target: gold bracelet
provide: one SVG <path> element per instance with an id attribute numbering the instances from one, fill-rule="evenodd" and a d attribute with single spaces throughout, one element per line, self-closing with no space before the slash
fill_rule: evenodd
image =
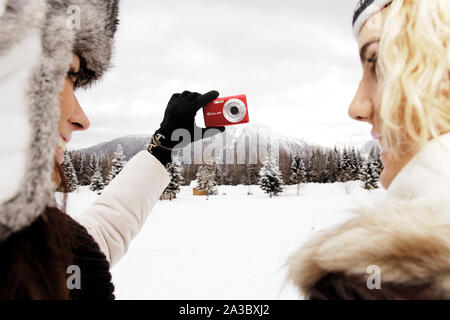
<path id="1" fill-rule="evenodd" d="M 150 145 L 154 145 L 154 146 L 162 148 L 162 149 L 170 151 L 182 149 L 183 148 L 169 148 L 162 145 L 160 141 L 162 137 L 164 139 L 166 139 L 167 138 L 163 135 L 159 133 L 152 135 L 152 144 L 149 145 L 149 149 L 150 147 Z"/>
<path id="2" fill-rule="evenodd" d="M 152 150 L 155 148 L 157 148 L 157 146 L 152 143 L 148 145 L 147 151 L 152 154 L 153 154 Z"/>

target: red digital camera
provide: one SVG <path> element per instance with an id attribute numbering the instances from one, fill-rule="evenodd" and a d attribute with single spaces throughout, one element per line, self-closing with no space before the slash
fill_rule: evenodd
<path id="1" fill-rule="evenodd" d="M 227 97 L 223 98 L 219 98 L 213 101 L 203 108 L 204 118 L 206 128 L 211 127 L 226 126 L 247 123 L 249 122 L 249 118 L 247 104 L 247 99 L 245 95 L 238 95 L 236 96 Z"/>

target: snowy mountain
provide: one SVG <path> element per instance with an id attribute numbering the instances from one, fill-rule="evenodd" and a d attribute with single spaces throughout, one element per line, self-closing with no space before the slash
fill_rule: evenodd
<path id="1" fill-rule="evenodd" d="M 281 159 L 283 156 L 293 156 L 301 152 L 309 152 L 312 148 L 317 146 L 300 139 L 283 135 L 269 127 L 261 124 L 247 124 L 227 127 L 225 132 L 213 138 L 195 142 L 189 147 L 183 149 L 180 155 L 185 155 L 191 153 L 191 159 L 198 159 L 198 153 L 201 155 L 205 148 L 212 149 L 223 153 L 223 158 L 232 157 L 236 159 L 249 159 L 254 154 L 269 146 L 274 150 L 278 148 Z M 132 135 L 122 137 L 106 142 L 101 143 L 85 149 L 79 150 L 91 154 L 106 154 L 114 152 L 120 143 L 123 148 L 125 157 L 127 161 L 140 151 L 146 149 L 151 139 L 151 135 Z M 376 140 L 370 140 L 363 144 L 360 139 L 359 143 L 349 144 L 346 146 L 353 145 L 364 154 L 368 153 L 372 148 L 377 146 Z M 331 147 L 329 146 L 322 148 L 325 149 Z"/>
<path id="2" fill-rule="evenodd" d="M 198 153 L 204 152 L 204 158 L 210 155 L 216 157 L 217 152 L 222 155 L 222 158 L 226 164 L 238 163 L 242 164 L 247 162 L 252 163 L 260 163 L 264 160 L 265 152 L 270 149 L 274 153 L 278 153 L 282 158 L 287 158 L 311 147 L 300 139 L 290 138 L 281 134 L 266 126 L 258 124 L 247 124 L 228 127 L 224 133 L 213 138 L 195 142 L 191 147 L 191 155 L 192 159 L 198 159 Z M 183 156 L 190 151 L 183 149 Z"/>
<path id="3" fill-rule="evenodd" d="M 84 149 L 78 150 L 84 152 L 88 154 L 106 154 L 114 152 L 119 144 L 122 145 L 126 161 L 127 161 L 140 151 L 146 149 L 147 146 L 151 138 L 151 135 L 131 135 L 122 137 L 106 142 L 101 143 Z"/>
<path id="4" fill-rule="evenodd" d="M 247 124 L 227 127 L 225 132 L 214 138 L 203 141 L 203 147 L 218 148 L 215 150 L 222 150 L 226 153 L 234 150 L 236 157 L 247 155 L 255 150 L 264 146 L 263 144 L 272 145 L 278 145 L 281 153 L 287 153 L 296 154 L 303 150 L 308 149 L 309 145 L 302 140 L 285 136 L 278 133 L 266 126 L 258 124 Z M 110 153 L 116 150 L 117 145 L 121 144 L 127 161 L 140 151 L 146 148 L 151 139 L 151 135 L 133 135 L 131 136 L 126 136 L 98 144 L 88 148 L 80 150 L 90 154 L 105 154 Z M 202 150 L 201 141 L 198 141 L 191 145 L 191 150 Z M 190 152 L 185 147 L 182 152 Z"/>

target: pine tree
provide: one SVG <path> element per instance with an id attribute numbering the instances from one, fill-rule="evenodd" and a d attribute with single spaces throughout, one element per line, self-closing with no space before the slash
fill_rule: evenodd
<path id="1" fill-rule="evenodd" d="M 221 185 L 223 180 L 223 175 L 221 170 L 219 166 L 215 164 L 214 163 L 214 167 L 215 177 L 216 185 Z"/>
<path id="2" fill-rule="evenodd" d="M 64 163 L 63 161 L 62 166 L 67 182 L 67 186 L 68 192 L 72 192 L 76 190 L 78 186 L 78 181 L 75 169 L 74 168 L 71 154 L 69 152 L 65 152 L 64 155 Z"/>
<path id="3" fill-rule="evenodd" d="M 302 156 L 298 155 L 294 158 L 294 159 L 292 164 L 290 168 L 290 182 L 296 185 L 297 185 L 297 195 L 299 195 L 300 185 L 301 184 L 306 182 L 306 178 L 307 174 L 306 169 Z"/>
<path id="4" fill-rule="evenodd" d="M 100 163 L 101 172 L 103 181 L 105 186 L 107 186 L 111 180 L 110 179 L 111 163 L 110 159 L 111 161 L 112 156 L 104 155 L 106 154 L 101 154 L 98 159 L 98 160 Z"/>
<path id="5" fill-rule="evenodd" d="M 85 152 L 79 152 L 78 170 L 77 168 L 76 168 L 79 184 L 81 186 L 85 186 L 90 184 L 90 180 L 91 174 L 89 164 L 89 159 Z"/>
<path id="6" fill-rule="evenodd" d="M 206 191 L 207 195 L 207 199 L 209 199 L 209 195 L 212 195 L 217 194 L 217 184 L 216 177 L 217 173 L 216 169 L 216 165 L 206 164 L 199 167 L 196 177 L 197 179 L 197 186 L 198 190 L 202 191 Z"/>
<path id="7" fill-rule="evenodd" d="M 167 188 L 165 189 L 164 194 L 169 196 L 169 200 L 172 200 L 176 195 L 176 194 L 180 192 L 180 184 L 182 183 L 183 179 L 182 174 L 181 176 L 182 169 L 180 165 L 179 164 L 175 162 L 171 162 L 166 165 L 166 168 L 169 173 L 171 180 Z"/>
<path id="8" fill-rule="evenodd" d="M 364 189 L 369 190 L 377 189 L 378 187 L 379 176 L 377 171 L 377 167 L 375 162 L 373 158 L 369 157 L 365 162 L 363 165 L 359 178 L 363 183 L 362 185 Z"/>
<path id="9" fill-rule="evenodd" d="M 335 173 L 336 175 L 336 170 L 334 166 L 335 164 L 333 151 L 329 150 L 327 150 L 325 154 L 325 167 L 323 183 L 332 183 L 336 182 L 337 177 L 336 179 Z"/>
<path id="10" fill-rule="evenodd" d="M 125 157 L 121 144 L 119 144 L 116 150 L 113 155 L 111 162 L 111 168 L 108 177 L 108 181 L 112 181 L 121 171 L 125 165 L 126 164 Z"/>
<path id="11" fill-rule="evenodd" d="M 97 161 L 97 157 L 95 155 L 91 155 L 89 161 L 88 171 L 89 179 L 89 184 L 91 183 L 93 175 L 95 174 L 96 170 Z"/>
<path id="12" fill-rule="evenodd" d="M 342 167 L 341 178 L 342 182 L 346 182 L 351 181 L 354 179 L 354 174 L 356 166 L 350 150 L 346 148 L 343 150 L 342 159 Z"/>
<path id="13" fill-rule="evenodd" d="M 229 173 L 230 171 L 230 165 L 226 165 L 228 164 L 224 165 L 222 172 L 222 185 L 231 185 L 231 181 Z"/>
<path id="14" fill-rule="evenodd" d="M 319 147 L 314 149 L 313 155 L 312 162 L 314 166 L 315 176 L 315 182 L 322 183 L 327 183 L 329 179 L 328 174 L 327 167 L 326 154 L 322 148 Z"/>
<path id="15" fill-rule="evenodd" d="M 249 164 L 246 168 L 246 179 L 245 184 L 250 185 L 255 185 L 258 183 L 259 177 L 259 171 L 260 169 L 257 164 Z"/>
<path id="16" fill-rule="evenodd" d="M 90 190 L 96 192 L 97 192 L 98 195 L 100 195 L 105 186 L 101 171 L 101 163 L 99 159 L 96 164 L 95 171 L 92 177 L 91 178 Z"/>
<path id="17" fill-rule="evenodd" d="M 353 180 L 358 180 L 361 174 L 363 169 L 364 163 L 365 162 L 360 152 L 352 148 L 352 149 L 351 153 L 354 166 L 353 165 L 353 170 L 352 177 L 353 175 Z"/>
<path id="18" fill-rule="evenodd" d="M 338 148 L 336 146 L 333 150 L 333 166 L 335 171 L 333 176 L 334 180 L 333 182 L 342 182 L 341 171 L 342 173 L 342 156 L 340 150 L 336 149 Z"/>
<path id="19" fill-rule="evenodd" d="M 313 166 L 310 160 L 311 160 L 311 156 L 309 154 L 305 153 L 303 155 L 306 161 L 304 161 L 306 174 L 305 179 L 307 180 L 304 182 L 309 183 L 313 182 L 314 171 Z"/>
<path id="20" fill-rule="evenodd" d="M 83 177 L 84 173 L 84 153 L 81 153 L 79 157 L 78 166 L 77 172 L 77 176 L 81 178 L 79 180 Z"/>
<path id="21" fill-rule="evenodd" d="M 282 192 L 283 179 L 280 171 L 277 165 L 276 161 L 272 156 L 270 152 L 265 156 L 266 157 L 263 163 L 263 166 L 260 171 L 260 175 L 259 184 L 261 188 L 264 192 L 269 194 L 272 199 L 272 195 L 277 195 Z"/>
<path id="22" fill-rule="evenodd" d="M 231 164 L 233 165 L 228 165 L 227 176 L 228 177 L 227 181 L 230 185 L 235 186 L 239 185 L 241 182 L 242 174 L 241 174 L 239 169 L 239 165 L 235 164 Z"/>
<path id="23" fill-rule="evenodd" d="M 369 154 L 369 156 L 372 160 L 373 161 L 376 168 L 376 173 L 377 171 L 378 176 L 380 176 L 384 168 L 383 164 L 381 160 L 381 152 L 379 147 L 374 147 Z"/>

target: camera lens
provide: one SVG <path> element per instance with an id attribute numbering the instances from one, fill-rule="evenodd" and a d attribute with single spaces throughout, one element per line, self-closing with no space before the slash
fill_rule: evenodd
<path id="1" fill-rule="evenodd" d="M 223 110 L 223 114 L 227 121 L 231 122 L 232 123 L 238 123 L 242 121 L 245 117 L 247 113 L 247 109 L 245 104 L 242 100 L 238 99 L 229 99 L 224 105 Z"/>

